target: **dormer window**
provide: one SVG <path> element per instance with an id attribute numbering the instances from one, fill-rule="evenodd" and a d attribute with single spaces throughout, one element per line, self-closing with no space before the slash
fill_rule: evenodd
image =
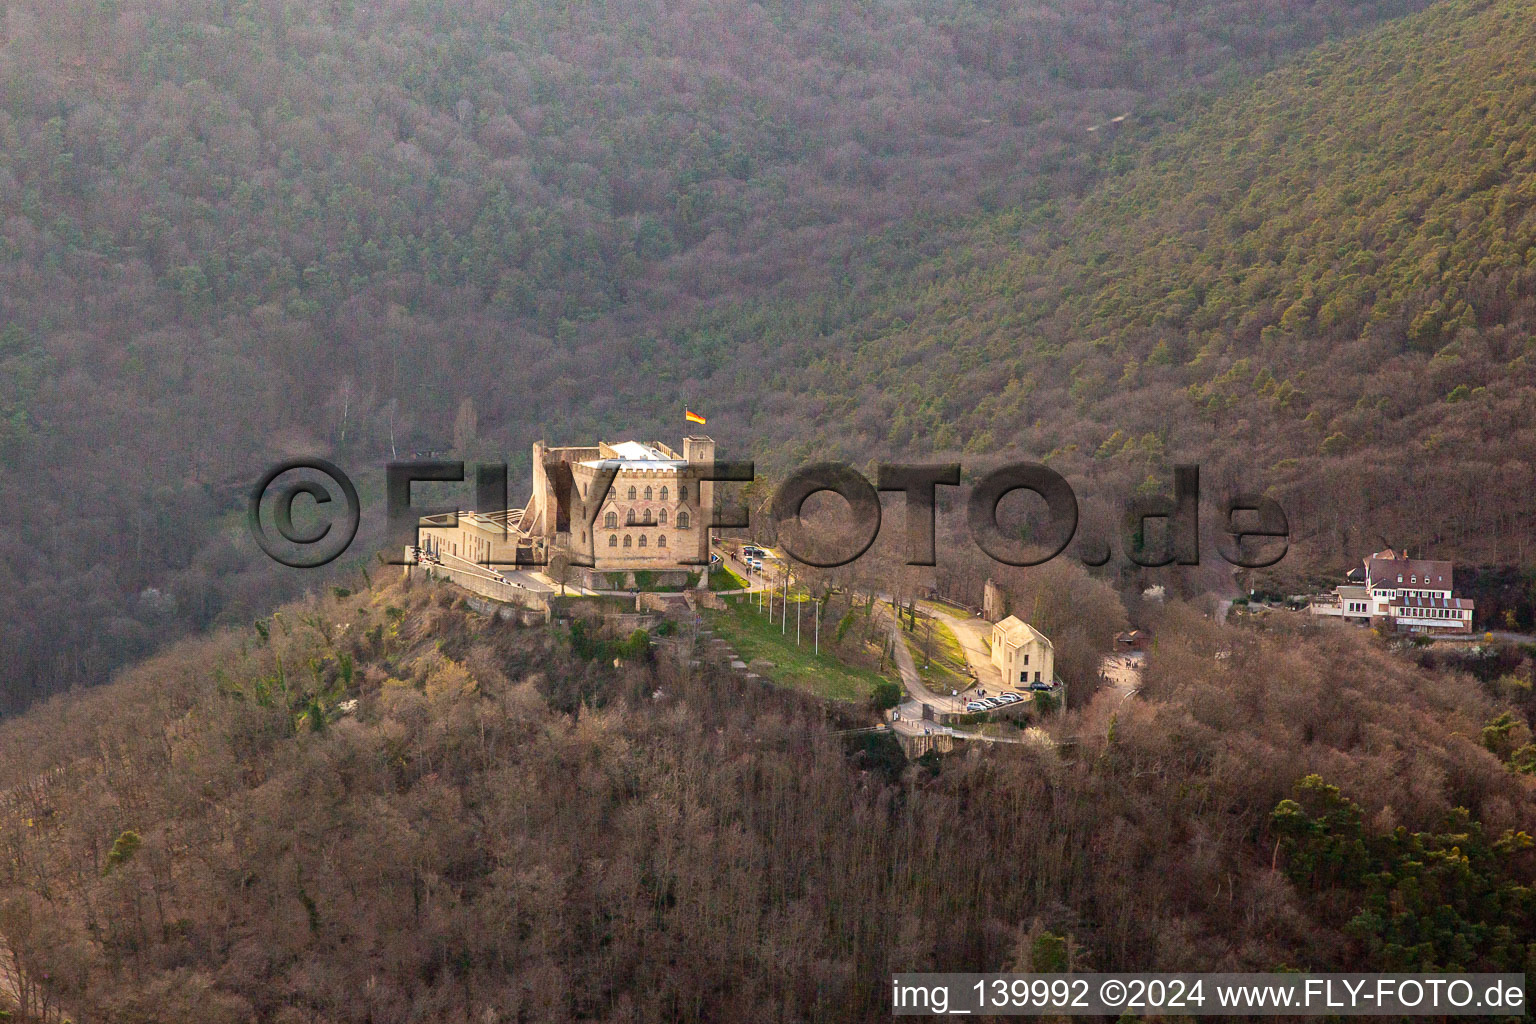
<path id="1" fill-rule="evenodd" d="M 617 524 L 617 514 L 613 511 L 609 511 L 605 516 L 605 527 L 611 529 L 616 528 Z"/>

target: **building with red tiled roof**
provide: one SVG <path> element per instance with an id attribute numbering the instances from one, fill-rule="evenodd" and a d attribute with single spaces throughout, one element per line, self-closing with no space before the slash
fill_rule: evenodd
<path id="1" fill-rule="evenodd" d="M 1406 551 L 1399 555 L 1389 549 L 1373 554 L 1364 560 L 1366 586 L 1370 589 L 1403 591 L 1418 596 L 1450 596 L 1453 590 L 1453 563 L 1447 561 L 1408 558 Z"/>
<path id="2" fill-rule="evenodd" d="M 1412 558 L 1406 553 L 1388 549 L 1373 554 L 1363 560 L 1363 569 L 1349 573 L 1350 582 L 1314 600 L 1310 607 L 1314 615 L 1338 617 L 1347 621 L 1368 622 L 1383 628 L 1412 633 L 1468 633 L 1472 632 L 1473 600 L 1454 597 L 1454 569 L 1451 561 Z"/>

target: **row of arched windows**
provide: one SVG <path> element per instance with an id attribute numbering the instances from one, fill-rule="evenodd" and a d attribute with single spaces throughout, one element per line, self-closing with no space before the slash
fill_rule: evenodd
<path id="1" fill-rule="evenodd" d="M 679 501 L 688 501 L 688 489 L 686 485 L 680 485 L 678 489 Z M 659 490 L 659 500 L 664 501 L 669 500 L 669 487 L 661 486 Z M 628 489 L 627 494 L 629 500 L 637 500 L 637 488 L 632 484 Z M 653 488 L 648 485 L 643 490 L 644 500 L 653 500 Z"/>
<path id="2" fill-rule="evenodd" d="M 663 535 L 657 538 L 656 547 L 661 548 L 667 548 L 667 537 Z M 631 535 L 624 535 L 622 546 L 627 549 L 633 547 Z M 647 538 L 644 534 L 638 537 L 638 548 L 647 548 Z M 617 547 L 619 539 L 617 535 L 610 535 L 608 547 Z"/>
<path id="3" fill-rule="evenodd" d="M 643 521 L 637 521 L 635 509 L 629 509 L 626 514 L 625 526 L 640 525 L 652 525 L 651 510 L 646 510 Z M 616 511 L 610 511 L 605 515 L 604 526 L 608 529 L 616 529 L 619 525 Z M 680 529 L 688 529 L 690 524 L 690 517 L 687 511 L 678 511 L 676 525 Z M 668 522 L 668 513 L 667 509 L 660 509 L 655 525 L 666 526 Z"/>

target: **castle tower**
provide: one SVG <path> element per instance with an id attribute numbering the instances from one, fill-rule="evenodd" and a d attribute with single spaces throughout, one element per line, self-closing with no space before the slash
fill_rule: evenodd
<path id="1" fill-rule="evenodd" d="M 690 467 L 711 465 L 715 459 L 715 442 L 711 437 L 699 435 L 683 438 L 683 457 Z M 706 481 L 698 483 L 699 513 L 703 525 L 711 524 L 717 519 L 714 484 Z M 697 557 L 707 566 L 710 554 L 710 529 L 699 529 Z"/>
<path id="2" fill-rule="evenodd" d="M 536 441 L 532 447 L 532 493 L 523 525 L 524 529 L 545 537 L 554 536 L 553 496 L 545 465 L 546 447 L 544 441 Z"/>

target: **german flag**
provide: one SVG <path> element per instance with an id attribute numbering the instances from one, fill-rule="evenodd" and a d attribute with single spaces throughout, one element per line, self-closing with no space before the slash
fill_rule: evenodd
<path id="1" fill-rule="evenodd" d="M 685 419 L 689 422 L 696 423 L 701 425 L 706 423 L 706 417 L 693 412 L 685 407 Z"/>

